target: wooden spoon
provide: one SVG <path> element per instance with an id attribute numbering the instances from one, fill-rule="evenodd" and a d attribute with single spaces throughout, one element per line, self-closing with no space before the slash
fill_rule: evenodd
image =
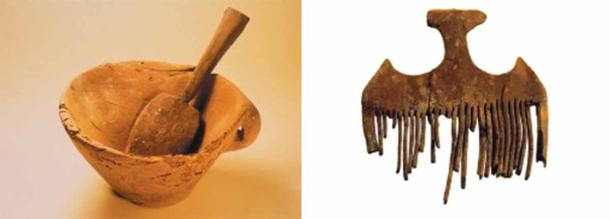
<path id="1" fill-rule="evenodd" d="M 227 8 L 213 38 L 194 71 L 194 76 L 186 88 L 182 97 L 175 96 L 165 93 L 161 93 L 154 97 L 142 110 L 136 119 L 129 134 L 127 145 L 125 151 L 129 153 L 144 155 L 153 155 L 176 154 L 185 153 L 190 147 L 197 130 L 200 124 L 200 111 L 201 104 L 194 104 L 195 108 L 188 103 L 198 96 L 206 96 L 206 94 L 201 94 L 197 95 L 202 88 L 203 83 L 209 76 L 220 59 L 244 29 L 249 20 L 247 16 L 236 10 L 231 8 Z"/>

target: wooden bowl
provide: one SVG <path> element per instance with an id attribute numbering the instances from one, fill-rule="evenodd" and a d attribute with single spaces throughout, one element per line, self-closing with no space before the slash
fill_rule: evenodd
<path id="1" fill-rule="evenodd" d="M 145 61 L 131 61 L 100 65 L 80 75 L 72 81 L 60 100 L 59 112 L 62 123 L 72 141 L 78 150 L 93 167 L 111 186 L 117 194 L 139 205 L 153 207 L 167 206 L 183 200 L 191 191 L 200 178 L 212 165 L 221 153 L 246 147 L 254 141 L 260 129 L 260 119 L 258 111 L 249 99 L 230 81 L 219 75 L 215 75 L 210 83 L 211 91 L 206 107 L 201 116 L 204 125 L 200 127 L 191 153 L 174 155 L 152 156 L 142 156 L 124 153 L 129 131 L 141 108 L 160 92 L 164 92 L 177 95 L 182 91 L 192 76 L 193 66 Z"/>

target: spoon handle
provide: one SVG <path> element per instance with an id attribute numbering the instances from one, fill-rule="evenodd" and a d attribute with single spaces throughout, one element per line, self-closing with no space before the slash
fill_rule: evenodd
<path id="1" fill-rule="evenodd" d="M 208 78 L 215 66 L 228 49 L 238 37 L 244 29 L 249 20 L 247 16 L 236 10 L 230 7 L 225 10 L 224 15 L 212 39 L 204 53 L 200 59 L 199 62 L 194 71 L 194 76 L 185 90 L 182 98 L 186 103 L 195 97 L 202 86 L 204 81 Z"/>

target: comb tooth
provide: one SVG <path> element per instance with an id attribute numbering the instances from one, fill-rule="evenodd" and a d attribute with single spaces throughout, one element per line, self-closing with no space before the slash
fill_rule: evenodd
<path id="1" fill-rule="evenodd" d="M 453 155 L 455 151 L 453 150 L 455 149 L 453 146 L 455 145 L 452 145 L 452 149 L 450 156 L 451 157 L 450 160 L 448 170 L 448 174 L 446 182 L 446 187 L 445 187 L 443 199 L 445 205 L 448 201 L 448 199 L 450 191 L 452 179 L 453 171 Z"/>
<path id="2" fill-rule="evenodd" d="M 416 118 L 418 121 L 418 127 L 416 135 L 416 155 L 414 165 L 414 169 L 417 165 L 418 161 L 418 154 L 422 152 L 423 152 L 423 139 L 422 137 L 425 130 L 424 127 L 425 127 L 425 123 L 424 118 L 423 118 L 421 113 L 418 113 Z"/>
<path id="3" fill-rule="evenodd" d="M 462 125 L 462 121 L 463 121 L 460 117 L 462 111 L 460 106 L 457 106 L 457 107 L 454 111 L 456 121 L 457 125 L 456 127 L 457 131 L 455 141 L 454 143 L 456 147 L 456 152 L 455 150 L 454 157 L 453 162 L 454 162 L 453 166 L 453 170 L 456 172 L 460 171 L 459 170 L 460 152 L 461 147 L 460 143 L 461 139 L 461 133 L 463 129 Z"/>
<path id="4" fill-rule="evenodd" d="M 388 127 L 387 118 L 387 114 L 386 112 L 382 112 L 381 115 L 381 120 L 383 123 L 383 138 L 387 138 L 388 136 Z"/>
<path id="5" fill-rule="evenodd" d="M 405 147 L 407 147 L 407 155 L 408 153 L 409 157 L 407 157 L 407 163 L 405 164 L 407 168 L 406 168 L 402 171 L 407 171 L 407 174 L 411 173 L 411 161 L 413 158 L 413 150 L 411 149 L 411 145 L 413 141 L 413 139 L 411 139 L 411 133 L 413 130 L 413 121 L 411 118 L 411 112 L 408 112 L 407 116 L 408 115 L 407 119 L 409 122 L 409 127 L 406 133 L 405 134 L 405 138 L 407 138 Z"/>
<path id="6" fill-rule="evenodd" d="M 411 162 L 411 166 L 414 170 L 415 169 L 417 165 L 416 165 L 418 157 L 418 150 L 419 140 L 418 136 L 420 131 L 420 127 L 419 120 L 417 116 L 417 112 L 414 112 L 413 117 L 414 121 L 414 125 L 413 136 L 411 136 L 413 140 L 413 145 L 412 143 L 413 149 L 412 147 L 413 152 L 413 156 Z"/>
<path id="7" fill-rule="evenodd" d="M 478 108 L 477 112 L 477 116 L 479 127 L 479 153 L 477 169 L 477 174 L 480 180 L 483 176 L 484 166 L 486 151 L 486 129 L 486 125 L 484 117 L 484 105 L 479 105 Z"/>
<path id="8" fill-rule="evenodd" d="M 509 176 L 510 165 L 509 165 L 511 146 L 512 148 L 512 128 L 513 130 L 512 123 L 512 119 L 510 114 L 511 108 L 510 100 L 506 100 L 505 102 L 504 100 L 504 111 L 505 121 L 504 119 L 506 129 L 505 130 L 505 136 L 506 138 L 504 150 L 503 171 L 502 170 L 504 178 Z"/>
<path id="9" fill-rule="evenodd" d="M 415 134 L 414 139 L 415 137 L 415 144 L 414 151 L 415 155 L 413 159 L 412 167 L 415 169 L 417 166 L 419 153 L 423 151 L 422 134 L 424 131 L 423 127 L 425 123 L 424 118 L 423 118 L 421 113 L 417 112 L 415 112 L 415 114 L 414 118 L 416 121 L 416 125 Z"/>
<path id="10" fill-rule="evenodd" d="M 417 133 L 417 118 L 414 111 L 411 111 L 411 130 L 409 133 L 409 150 L 411 154 L 411 158 L 409 161 L 409 166 L 410 164 L 409 171 L 409 175 L 411 172 L 415 167 L 415 165 L 413 165 L 414 160 L 417 159 L 417 138 L 415 137 Z"/>
<path id="11" fill-rule="evenodd" d="M 502 101 L 501 103 L 501 107 L 499 107 L 501 110 L 501 121 L 503 130 L 502 131 L 503 140 L 502 145 L 500 151 L 501 155 L 500 156 L 500 176 L 507 176 L 506 169 L 507 152 L 510 140 L 509 138 L 510 134 L 510 125 L 508 115 L 508 105 L 506 102 Z"/>
<path id="12" fill-rule="evenodd" d="M 410 156 L 409 165 L 410 163 L 409 169 L 409 173 L 411 173 L 411 169 L 414 167 L 413 163 L 417 152 L 415 142 L 416 141 L 415 134 L 417 127 L 417 123 L 415 115 L 415 113 L 413 111 L 409 114 L 411 114 L 410 118 L 411 122 L 411 127 L 409 135 L 409 149 L 411 157 Z"/>
<path id="13" fill-rule="evenodd" d="M 519 157 L 519 161 L 517 169 L 517 173 L 520 174 L 522 171 L 525 156 L 525 152 L 527 148 L 528 141 L 528 137 L 527 136 L 529 131 L 527 130 L 530 128 L 527 122 L 526 111 L 528 108 L 524 100 L 520 104 L 520 111 L 522 127 L 523 127 L 522 134 L 522 144 Z"/>
<path id="14" fill-rule="evenodd" d="M 537 119 L 538 124 L 537 125 L 537 142 L 536 161 L 542 161 L 545 168 L 546 167 L 547 161 L 547 148 L 548 134 L 547 136 L 548 130 L 548 113 L 547 102 L 543 101 L 536 105 Z"/>
<path id="15" fill-rule="evenodd" d="M 391 115 L 392 121 L 392 129 L 395 129 L 396 127 L 397 121 L 397 117 L 396 112 L 392 111 L 390 115 Z"/>
<path id="16" fill-rule="evenodd" d="M 366 110 L 363 110 L 363 115 L 362 113 L 363 121 L 363 125 L 367 149 L 367 153 L 371 153 L 375 152 L 377 147 L 375 141 L 376 143 L 376 140 L 374 118 L 373 114 Z"/>
<path id="17" fill-rule="evenodd" d="M 503 121 L 505 129 L 504 130 L 504 135 L 505 139 L 502 152 L 503 152 L 502 157 L 502 176 L 507 177 L 509 170 L 508 172 L 509 167 L 508 166 L 511 142 L 512 141 L 511 134 L 511 129 L 510 110 L 509 112 L 510 106 L 510 102 L 504 100 L 502 105 Z"/>
<path id="18" fill-rule="evenodd" d="M 501 134 L 502 132 L 501 127 L 502 127 L 499 116 L 500 113 L 499 110 L 498 102 L 493 102 L 491 110 L 492 114 L 493 130 L 494 128 L 493 139 L 493 155 L 492 170 L 492 174 L 496 175 L 498 172 L 499 167 L 500 163 L 500 150 L 502 139 Z"/>
<path id="19" fill-rule="evenodd" d="M 519 127 L 518 126 L 516 112 L 515 114 L 516 106 L 516 101 L 517 100 L 513 99 L 510 102 L 509 107 L 511 127 L 511 144 L 509 152 L 509 161 L 507 166 L 508 170 L 508 174 L 510 178 L 513 174 L 514 166 L 515 152 L 519 142 L 518 136 L 517 135 Z"/>
<path id="20" fill-rule="evenodd" d="M 504 154 L 503 152 L 506 138 L 505 137 L 505 130 L 506 130 L 503 110 L 503 105 L 501 101 L 502 100 L 498 100 L 497 108 L 498 120 L 499 133 L 498 156 L 498 166 L 496 174 L 496 176 L 498 176 L 502 175 L 503 171 L 503 158 Z"/>
<path id="21" fill-rule="evenodd" d="M 376 116 L 377 132 L 377 148 L 380 156 L 381 155 L 383 154 L 383 133 L 382 117 L 381 112 L 376 112 Z"/>
<path id="22" fill-rule="evenodd" d="M 465 120 L 466 114 L 466 106 L 463 104 L 461 104 L 458 113 L 458 125 L 457 148 L 456 158 L 454 162 L 454 171 L 459 172 L 461 165 L 462 160 L 461 159 L 462 156 L 463 142 L 464 135 L 466 131 L 466 118 Z"/>
<path id="23" fill-rule="evenodd" d="M 448 174 L 446 182 L 446 187 L 445 187 L 443 199 L 445 205 L 448 201 L 448 199 L 450 191 L 452 179 L 453 171 L 453 155 L 455 152 L 455 148 L 454 146 L 456 145 L 452 145 L 452 152 L 451 150 L 450 159 L 448 170 Z"/>
<path id="24" fill-rule="evenodd" d="M 514 127 L 513 126 L 511 113 L 512 109 L 512 104 L 510 100 L 505 101 L 505 105 L 506 125 L 507 129 L 506 133 L 507 139 L 505 150 L 504 171 L 504 176 L 506 177 L 510 177 L 511 167 L 510 163 L 512 147 L 514 142 L 513 135 L 513 131 Z"/>
<path id="25" fill-rule="evenodd" d="M 528 127 L 526 119 L 526 110 L 530 109 L 528 108 L 526 100 L 522 100 L 520 104 L 521 121 L 523 129 L 522 132 L 522 145 L 520 153 L 520 157 L 519 166 L 522 166 L 525 156 L 525 152 L 527 148 L 527 144 L 528 142 L 527 138 L 528 132 L 529 127 Z M 520 170 L 523 167 L 519 167 Z"/>
<path id="26" fill-rule="evenodd" d="M 514 118 L 513 118 L 515 125 L 515 133 L 512 135 L 514 136 L 513 141 L 513 145 L 515 146 L 513 149 L 513 160 L 512 158 L 510 164 L 511 170 L 512 170 L 516 171 L 519 158 L 519 152 L 521 145 L 521 123 L 518 121 L 521 120 L 521 119 L 519 115 L 519 101 L 515 99 L 513 102 L 513 112 Z"/>
<path id="27" fill-rule="evenodd" d="M 451 129 L 452 127 L 451 135 L 452 141 L 451 145 L 452 149 L 456 148 L 457 142 L 457 112 L 456 110 L 452 110 L 451 119 Z M 451 159 L 450 157 L 451 162 L 454 162 L 455 156 L 456 152 L 455 154 L 452 150 L 451 155 Z M 455 165 L 451 165 L 452 169 L 454 166 Z"/>
<path id="28" fill-rule="evenodd" d="M 426 121 L 425 123 L 426 118 L 424 113 L 420 113 L 420 123 L 421 127 L 419 135 L 419 150 L 420 152 L 424 152 L 425 135 L 426 129 Z"/>
<path id="29" fill-rule="evenodd" d="M 516 139 L 516 149 L 514 153 L 513 167 L 515 170 L 517 175 L 520 175 L 520 171 L 518 171 L 519 162 L 521 158 L 520 156 L 523 146 L 523 129 L 524 124 L 522 123 L 521 104 L 522 103 L 520 100 L 516 100 L 515 107 L 515 112 L 517 128 Z"/>
<path id="30" fill-rule="evenodd" d="M 373 126 L 373 134 L 375 138 L 374 137 L 375 145 L 375 151 L 378 152 L 379 152 L 379 135 L 378 137 L 379 131 L 378 132 L 379 128 L 378 122 L 379 123 L 377 115 L 377 111 L 374 111 L 372 116 L 374 125 Z"/>
<path id="31" fill-rule="evenodd" d="M 465 121 L 463 134 L 462 141 L 461 165 L 461 188 L 465 190 L 466 184 L 467 165 L 468 147 L 468 142 L 469 130 L 468 130 L 471 126 L 471 122 L 473 117 L 472 114 L 472 108 L 466 105 L 465 108 Z"/>
<path id="32" fill-rule="evenodd" d="M 435 140 L 435 144 L 437 148 L 440 148 L 439 128 L 439 125 L 438 118 L 440 115 L 437 111 L 434 115 L 433 119 L 434 125 L 433 130 L 434 128 L 434 133 L 433 133 Z"/>
<path id="33" fill-rule="evenodd" d="M 508 157 L 506 164 L 506 173 L 509 178 L 513 175 L 513 164 L 514 154 L 516 143 L 515 133 L 517 128 L 515 122 L 515 104 L 514 100 L 509 100 L 508 103 L 508 113 L 509 119 L 508 121 L 510 125 L 510 132 L 508 133 L 510 137 L 510 142 L 509 140 L 507 159 Z"/>
<path id="34" fill-rule="evenodd" d="M 452 140 L 450 156 L 448 169 L 448 173 L 444 195 L 443 200 L 445 205 L 447 203 L 450 191 L 452 179 L 453 172 L 456 168 L 454 167 L 457 151 L 457 136 L 456 129 L 457 123 L 456 125 L 457 115 L 457 108 L 456 110 L 455 107 L 451 109 L 451 118 L 452 124 L 451 122 L 452 132 Z"/>
<path id="35" fill-rule="evenodd" d="M 533 159 L 533 134 L 531 116 L 530 110 L 528 107 L 526 110 L 526 120 L 528 128 L 528 159 L 526 172 L 525 176 L 525 180 L 529 179 L 529 177 L 531 173 L 531 166 Z"/>
<path id="36" fill-rule="evenodd" d="M 515 143 L 515 147 L 513 151 L 513 159 L 511 165 L 513 170 L 517 171 L 516 170 L 518 166 L 519 154 L 520 154 L 522 139 L 521 132 L 522 134 L 522 128 L 520 112 L 520 101 L 516 99 L 515 98 L 513 107 L 515 118 L 514 117 L 515 125 Z"/>
<path id="37" fill-rule="evenodd" d="M 513 147 L 511 152 L 511 156 L 510 163 L 511 173 L 513 173 L 516 168 L 515 162 L 518 158 L 517 154 L 519 146 L 519 144 L 521 140 L 519 137 L 519 133 L 521 129 L 521 128 L 517 111 L 518 109 L 518 103 L 516 99 L 514 99 L 512 103 L 512 113 L 511 111 L 513 118 Z"/>
<path id="38" fill-rule="evenodd" d="M 403 176 L 404 180 L 408 180 L 408 172 L 407 170 L 409 166 L 408 163 L 409 158 L 408 143 L 408 133 L 410 125 L 410 122 L 408 112 L 404 112 L 403 125 L 404 126 L 403 131 L 403 159 L 402 163 L 403 167 Z"/>
<path id="39" fill-rule="evenodd" d="M 509 120 L 507 121 L 509 125 L 509 130 L 508 135 L 510 139 L 510 141 L 508 145 L 506 157 L 507 158 L 505 167 L 507 177 L 511 177 L 512 175 L 512 165 L 513 153 L 515 145 L 516 140 L 515 137 L 516 126 L 514 123 L 514 103 L 512 100 L 508 100 L 507 111 Z"/>
<path id="40" fill-rule="evenodd" d="M 430 132 L 431 141 L 430 144 L 431 155 L 430 160 L 431 158 L 431 163 L 435 163 L 436 159 L 435 148 L 436 137 L 434 134 L 434 130 L 435 124 L 434 126 L 434 121 L 436 110 L 437 109 L 432 108 L 428 117 L 428 121 L 431 127 Z"/>
<path id="41" fill-rule="evenodd" d="M 515 98 L 512 103 L 512 112 L 513 119 L 512 117 L 513 123 L 513 147 L 511 152 L 511 156 L 510 163 L 511 175 L 516 169 L 516 164 L 515 166 L 516 161 L 518 158 L 517 153 L 519 149 L 519 145 L 521 140 L 519 136 L 519 131 L 520 133 L 521 127 L 519 122 L 518 109 L 518 102 Z"/>
<path id="42" fill-rule="evenodd" d="M 478 107 L 475 106 L 477 105 L 474 105 L 470 106 L 470 113 L 469 120 L 470 118 L 469 127 L 471 132 L 474 132 L 477 123 L 475 122 L 477 121 Z"/>
<path id="43" fill-rule="evenodd" d="M 402 117 L 401 115 L 397 115 L 397 119 L 394 120 L 398 122 L 396 122 L 398 126 L 398 134 L 397 153 L 397 166 L 396 171 L 397 175 L 399 173 L 401 168 L 402 150 L 402 140 L 403 136 L 402 129 L 403 131 L 402 121 Z"/>
<path id="44" fill-rule="evenodd" d="M 487 150 L 486 148 L 487 154 L 486 158 L 485 177 L 488 177 L 493 163 L 493 136 L 494 128 L 492 122 L 491 104 L 486 104 L 485 107 L 485 121 L 487 130 L 486 134 Z"/>

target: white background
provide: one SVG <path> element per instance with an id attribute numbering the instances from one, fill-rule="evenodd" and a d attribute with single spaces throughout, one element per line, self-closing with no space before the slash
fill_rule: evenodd
<path id="1" fill-rule="evenodd" d="M 305 218 L 403 218 L 422 215 L 427 218 L 478 218 L 482 217 L 507 218 L 563 217 L 568 218 L 608 218 L 607 208 L 610 185 L 607 174 L 610 145 L 607 139 L 609 122 L 607 102 L 610 84 L 608 77 L 610 7 L 590 2 L 545 3 L 541 2 L 454 2 L 436 1 L 424 4 L 411 4 L 404 1 L 371 1 L 367 4 L 354 1 L 304 1 L 302 26 L 303 70 L 302 74 L 303 118 L 303 212 Z M 467 186 L 465 190 L 460 189 L 458 180 L 454 179 L 448 205 L 443 205 L 442 198 L 447 173 L 448 149 L 450 140 L 449 119 L 441 119 L 441 149 L 437 153 L 437 164 L 430 164 L 428 146 L 420 157 L 418 166 L 405 183 L 400 175 L 394 174 L 396 158 L 396 130 L 390 130 L 385 143 L 386 152 L 381 158 L 376 154 L 367 154 L 362 130 L 360 97 L 364 87 L 385 58 L 389 58 L 399 71 L 414 74 L 425 73 L 440 63 L 443 55 L 443 46 L 440 34 L 426 25 L 426 12 L 436 8 L 473 8 L 483 10 L 487 15 L 487 21 L 470 32 L 468 41 L 474 62 L 483 70 L 497 74 L 508 71 L 514 64 L 517 57 L 521 56 L 537 74 L 547 89 L 550 115 L 548 165 L 545 169 L 541 163 L 534 163 L 531 180 L 525 181 L 523 177 L 478 179 L 475 172 L 478 149 L 477 133 L 471 133 Z"/>

